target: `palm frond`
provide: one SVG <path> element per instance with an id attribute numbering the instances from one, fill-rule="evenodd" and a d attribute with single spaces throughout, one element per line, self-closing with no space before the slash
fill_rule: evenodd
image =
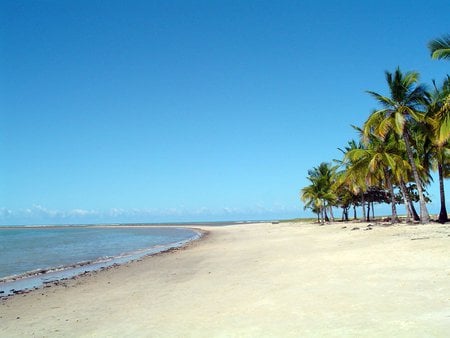
<path id="1" fill-rule="evenodd" d="M 383 140 L 386 137 L 389 132 L 390 130 L 391 132 L 393 125 L 392 120 L 389 116 L 389 118 L 386 118 L 379 122 L 379 123 L 376 129 L 376 134 L 380 136 Z"/>
<path id="2" fill-rule="evenodd" d="M 384 155 L 386 162 L 386 163 L 394 172 L 397 168 L 397 162 L 398 158 L 396 158 L 396 156 L 387 153 L 385 154 Z"/>
<path id="3" fill-rule="evenodd" d="M 447 113 L 443 118 L 440 125 L 439 129 L 439 133 L 437 141 L 438 145 L 442 146 L 443 145 L 447 142 L 450 137 L 450 114 Z"/>
<path id="4" fill-rule="evenodd" d="M 382 105 L 386 108 L 392 108 L 394 105 L 395 107 L 395 102 L 390 98 L 382 95 L 378 93 L 371 91 L 365 91 L 369 94 Z"/>
<path id="5" fill-rule="evenodd" d="M 408 106 L 419 108 L 422 106 L 427 105 L 430 100 L 430 95 L 427 90 L 427 88 L 424 84 L 420 84 L 410 90 L 407 95 L 405 99 L 406 102 L 408 102 Z"/>
<path id="6" fill-rule="evenodd" d="M 376 154 L 372 159 L 370 159 L 368 166 L 370 172 L 373 173 L 374 173 L 376 169 L 378 166 L 378 159 Z"/>
<path id="7" fill-rule="evenodd" d="M 363 126 L 362 130 L 362 135 L 363 143 L 367 144 L 374 133 L 378 134 L 379 126 L 382 122 L 386 120 L 385 114 L 390 111 L 387 109 L 382 109 L 377 111 L 373 111 L 372 113 L 366 121 Z"/>
<path id="8" fill-rule="evenodd" d="M 433 40 L 428 43 L 428 47 L 430 51 L 432 59 L 450 59 L 450 34 L 446 35 L 443 36 L 443 37 L 436 39 Z"/>
<path id="9" fill-rule="evenodd" d="M 423 122 L 425 119 L 426 115 L 423 113 L 419 111 L 417 111 L 409 107 L 404 107 L 404 114 L 410 115 L 412 118 L 413 119 L 418 122 Z"/>
<path id="10" fill-rule="evenodd" d="M 420 76 L 418 72 L 414 71 L 409 71 L 404 74 L 403 78 L 400 82 L 404 88 L 410 89 L 411 87 L 419 81 Z"/>
<path id="11" fill-rule="evenodd" d="M 406 120 L 404 116 L 401 112 L 396 112 L 394 116 L 395 126 L 395 130 L 398 135 L 402 135 L 404 130 Z"/>

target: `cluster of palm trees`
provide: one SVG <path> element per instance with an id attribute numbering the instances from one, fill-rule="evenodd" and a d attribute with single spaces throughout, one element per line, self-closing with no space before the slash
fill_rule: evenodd
<path id="1" fill-rule="evenodd" d="M 406 223 L 415 220 L 426 224 L 431 220 L 426 206 L 428 199 L 425 188 L 430 183 L 431 177 L 430 173 L 433 169 L 438 172 L 440 190 L 441 208 L 438 221 L 444 223 L 448 221 L 447 211 L 445 205 L 444 178 L 450 175 L 450 78 L 448 74 L 440 86 L 434 80 L 429 91 L 419 80 L 419 75 L 416 71 L 403 73 L 398 67 L 393 73 L 385 72 L 389 95 L 385 96 L 373 91 L 367 91 L 377 102 L 380 108 L 372 112 L 362 127 L 353 126 L 359 135 L 359 141 L 351 140 L 345 148 L 339 149 L 343 154 L 343 160 L 334 160 L 334 164 L 325 162 L 307 172 L 310 184 L 301 190 L 301 198 L 305 206 L 317 214 L 318 222 L 324 222 L 334 218 L 333 207 L 341 207 L 343 211 L 343 219 L 348 221 L 348 213 L 352 206 L 356 219 L 356 206 L 362 206 L 363 218 L 368 220 L 374 202 L 390 203 L 392 211 L 390 222 L 399 222 L 396 205 L 402 202 L 406 207 Z M 432 59 L 450 59 L 450 34 L 441 38 L 431 41 L 428 45 Z M 413 202 L 419 202 L 420 214 L 416 212 Z"/>

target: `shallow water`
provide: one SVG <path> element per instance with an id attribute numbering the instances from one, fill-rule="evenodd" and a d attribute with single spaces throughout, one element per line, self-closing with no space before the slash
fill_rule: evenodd
<path id="1" fill-rule="evenodd" d="M 0 228 L 0 281 L 0 292 L 4 295 L 12 293 L 11 289 L 18 290 L 28 289 L 39 286 L 47 282 L 65 278 L 69 278 L 87 271 L 97 270 L 115 264 L 119 264 L 180 245 L 199 237 L 198 233 L 191 230 L 182 228 L 138 227 L 48 227 L 33 228 L 21 227 L 19 228 Z M 19 280 L 13 280 L 15 276 L 20 276 Z"/>

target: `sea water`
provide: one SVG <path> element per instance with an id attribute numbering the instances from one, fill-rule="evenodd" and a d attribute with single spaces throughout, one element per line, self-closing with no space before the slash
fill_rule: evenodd
<path id="1" fill-rule="evenodd" d="M 141 257 L 179 246 L 200 237 L 199 233 L 189 229 L 172 227 L 142 227 L 138 226 L 130 227 L 81 227 L 68 226 L 64 227 L 18 227 L 0 228 L 0 296 L 11 294 L 15 291 L 38 287 L 47 282 L 72 277 L 87 271 L 91 271 L 141 258 Z"/>

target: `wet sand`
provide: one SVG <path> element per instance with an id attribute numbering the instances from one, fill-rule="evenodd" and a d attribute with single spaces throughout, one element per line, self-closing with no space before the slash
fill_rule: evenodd
<path id="1" fill-rule="evenodd" d="M 64 336 L 68 337 L 93 336 L 210 337 L 391 336 L 417 337 L 422 336 L 447 337 L 450 330 L 450 226 L 437 224 L 421 225 L 376 226 L 369 228 L 359 223 L 338 223 L 322 226 L 298 223 L 263 223 L 218 227 L 198 226 L 209 233 L 204 238 L 181 249 L 148 257 L 140 261 L 81 277 L 23 295 L 17 295 L 0 303 L 0 337 L 27 336 Z"/>

